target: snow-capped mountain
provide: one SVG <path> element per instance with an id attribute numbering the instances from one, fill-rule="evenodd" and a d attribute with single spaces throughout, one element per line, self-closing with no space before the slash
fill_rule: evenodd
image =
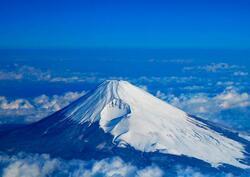
<path id="1" fill-rule="evenodd" d="M 212 123 L 189 115 L 183 111 L 170 105 L 139 88 L 125 81 L 110 80 L 102 83 L 98 87 L 63 109 L 44 119 L 35 123 L 13 130 L 7 132 L 1 133 L 0 138 L 1 143 L 0 148 L 2 150 L 13 152 L 21 150 L 24 151 L 48 153 L 67 158 L 77 157 L 86 159 L 107 157 L 112 155 L 116 155 L 139 162 L 143 159 L 147 161 L 160 162 L 168 161 L 169 155 L 180 158 L 188 158 L 209 164 L 213 167 L 217 167 L 221 165 L 227 165 L 239 168 L 249 168 L 249 142 L 236 134 L 224 128 L 217 127 Z"/>

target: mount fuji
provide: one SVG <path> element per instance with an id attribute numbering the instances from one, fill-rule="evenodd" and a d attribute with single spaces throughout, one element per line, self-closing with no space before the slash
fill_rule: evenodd
<path id="1" fill-rule="evenodd" d="M 237 132 L 218 126 L 213 123 L 188 114 L 181 110 L 170 105 L 126 81 L 110 80 L 102 83 L 95 89 L 90 91 L 86 94 L 71 104 L 59 111 L 37 122 L 17 128 L 10 129 L 0 132 L 0 150 L 10 153 L 21 151 L 37 153 L 46 153 L 68 159 L 77 158 L 88 160 L 93 159 L 100 159 L 113 156 L 118 156 L 127 161 L 141 165 L 154 163 L 166 169 L 174 163 L 186 164 L 210 169 L 246 169 L 250 168 L 250 160 L 249 155 L 250 149 L 250 145 L 249 141 L 239 136 Z"/>

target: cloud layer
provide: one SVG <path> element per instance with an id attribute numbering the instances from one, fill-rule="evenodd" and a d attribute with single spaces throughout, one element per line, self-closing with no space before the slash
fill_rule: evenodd
<path id="1" fill-rule="evenodd" d="M 224 71 L 229 72 L 233 71 L 237 72 L 237 70 L 245 68 L 243 66 L 235 65 L 231 65 L 227 63 L 213 63 L 209 64 L 200 66 L 190 66 L 184 67 L 183 71 L 202 71 L 214 73 L 222 72 Z"/>
<path id="2" fill-rule="evenodd" d="M 97 73 L 73 73 L 67 72 L 62 75 L 49 70 L 44 70 L 30 66 L 22 65 L 15 65 L 11 68 L 0 69 L 0 81 L 33 81 L 38 82 L 42 81 L 46 84 L 64 83 L 66 84 L 87 82 L 96 84 L 108 79 L 121 79 L 128 80 L 146 90 L 149 90 L 157 96 L 182 109 L 192 114 L 215 121 L 225 121 L 236 128 L 239 125 L 249 125 L 250 105 L 250 94 L 248 91 L 249 84 L 247 81 L 248 72 L 244 67 L 225 63 L 212 63 L 207 65 L 195 66 L 186 66 L 183 70 L 184 75 L 172 76 L 154 76 L 122 77 L 104 76 Z M 69 176 L 73 177 L 90 176 L 128 176 L 146 177 L 157 176 L 200 177 L 208 177 L 199 170 L 188 167 L 181 167 L 173 165 L 173 169 L 163 172 L 160 168 L 155 165 L 149 166 L 144 168 L 140 168 L 125 162 L 118 157 L 115 157 L 98 161 L 93 160 L 88 162 L 80 160 L 65 160 L 58 158 L 52 158 L 47 154 L 32 154 L 20 153 L 12 156 L 2 153 L 0 156 L 0 176 L 9 177 L 26 177 Z M 0 96 L 0 123 L 7 122 L 11 118 L 16 122 L 20 117 L 26 122 L 30 122 L 38 120 L 60 109 L 86 93 L 84 92 L 69 92 L 59 95 L 40 95 L 33 98 L 13 98 L 5 97 L 4 95 Z M 167 63 L 172 64 L 174 63 L 191 64 L 185 60 L 178 60 L 176 61 L 151 59 L 147 62 L 154 63 Z M 216 78 L 205 78 L 199 73 L 216 75 Z M 231 177 L 233 174 L 221 174 L 217 175 Z M 242 137 L 249 139 L 248 134 L 241 134 Z M 217 76 L 224 73 L 225 75 Z"/>
<path id="3" fill-rule="evenodd" d="M 117 157 L 106 158 L 101 160 L 93 160 L 87 161 L 76 159 L 69 160 L 65 160 L 60 158 L 53 158 L 48 154 L 33 154 L 21 152 L 17 154 L 9 155 L 4 153 L 0 153 L 0 176 L 7 177 L 74 177 L 207 177 L 211 176 L 220 177 L 233 177 L 233 174 L 229 173 L 219 172 L 208 174 L 208 172 L 204 173 L 197 168 L 188 167 L 184 167 L 177 164 L 173 164 L 167 171 L 162 169 L 155 164 L 150 165 L 145 167 L 139 167 L 132 164 L 128 162 L 124 162 L 121 158 Z M 248 176 L 249 172 L 246 171 L 246 173 L 239 174 L 239 176 L 244 177 Z"/>
<path id="4" fill-rule="evenodd" d="M 6 177 L 46 177 L 50 176 L 59 177 L 97 177 L 144 177 L 152 177 L 150 176 L 158 177 L 162 177 L 164 174 L 162 170 L 158 167 L 154 165 L 148 166 L 144 168 L 139 168 L 129 163 L 125 163 L 123 160 L 118 157 L 109 158 L 98 161 L 93 160 L 89 161 L 77 160 L 65 160 L 57 158 L 52 158 L 47 154 L 36 154 L 18 153 L 20 154 L 10 156 L 2 153 L 0 156 L 0 173 L 2 172 L 1 176 Z"/>
<path id="5" fill-rule="evenodd" d="M 247 92 L 241 92 L 234 87 L 227 87 L 223 92 L 212 95 L 205 93 L 181 94 L 178 97 L 173 94 L 166 94 L 160 91 L 156 91 L 156 96 L 185 111 L 193 115 L 199 116 L 214 121 L 218 121 L 226 124 L 230 126 L 234 126 L 238 124 L 240 129 L 241 123 L 249 121 L 248 115 L 250 114 L 249 110 L 250 106 L 250 94 Z M 239 125 L 239 121 L 241 122 Z M 229 117 L 229 119 L 226 118 Z"/>
<path id="6" fill-rule="evenodd" d="M 25 122 L 29 122 L 38 120 L 48 115 L 61 109 L 66 106 L 73 101 L 85 94 L 84 90 L 83 92 L 67 92 L 61 95 L 56 95 L 50 96 L 50 97 L 44 94 L 36 97 L 32 99 L 23 99 L 23 98 L 11 100 L 3 96 L 0 96 L 0 118 L 1 116 L 0 122 L 9 122 L 8 118 L 13 118 L 11 117 L 18 119 L 18 117 L 23 117 Z"/>

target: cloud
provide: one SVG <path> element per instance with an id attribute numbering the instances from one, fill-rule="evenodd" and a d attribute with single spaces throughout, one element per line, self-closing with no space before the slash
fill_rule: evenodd
<path id="1" fill-rule="evenodd" d="M 129 80 L 134 83 L 141 84 L 147 83 L 148 84 L 155 83 L 159 83 L 165 85 L 171 83 L 185 83 L 195 81 L 201 80 L 199 78 L 191 76 L 187 77 L 168 76 L 163 77 L 149 76 L 151 77 L 146 76 L 142 76 L 135 79 L 136 78 L 126 78 Z"/>
<path id="2" fill-rule="evenodd" d="M 5 156 L 4 164 L 8 163 L 7 164 L 7 167 L 4 168 L 2 176 L 5 177 L 44 177 L 50 174 L 57 168 L 58 168 L 59 162 L 57 159 L 52 159 L 48 156 L 50 155 L 42 154 L 44 155 L 33 155 L 35 156 L 26 155 L 26 157 L 13 156 L 11 157 Z"/>
<path id="3" fill-rule="evenodd" d="M 199 171 L 193 168 L 189 167 L 184 168 L 182 167 L 177 167 L 177 175 L 175 176 L 180 177 L 210 177 L 207 175 L 203 174 Z"/>
<path id="4" fill-rule="evenodd" d="M 0 115 L 2 118 L 0 121 L 4 122 L 9 121 L 10 117 L 14 117 L 17 121 L 18 117 L 24 117 L 24 121 L 27 122 L 35 121 L 47 116 L 52 113 L 61 109 L 66 106 L 73 101 L 85 94 L 84 90 L 83 92 L 67 92 L 61 95 L 55 95 L 49 96 L 45 95 L 41 95 L 32 99 L 23 99 L 7 100 L 9 99 L 3 96 L 0 96 Z M 3 118 L 5 117 L 6 119 Z"/>
<path id="5" fill-rule="evenodd" d="M 248 76 L 248 72 L 239 71 L 235 71 L 233 74 L 235 76 Z"/>
<path id="6" fill-rule="evenodd" d="M 152 177 L 152 176 L 156 177 L 160 177 L 164 175 L 164 172 L 158 167 L 154 165 L 152 166 L 150 166 L 138 171 L 136 177 Z"/>
<path id="7" fill-rule="evenodd" d="M 23 78 L 22 74 L 13 72 L 1 71 L 0 72 L 0 80 L 19 80 Z"/>
<path id="8" fill-rule="evenodd" d="M 235 85 L 239 85 L 239 83 L 236 83 L 232 81 L 228 81 L 222 82 L 223 81 L 218 81 L 217 83 L 216 81 L 216 86 L 225 86 L 223 87 L 227 86 L 226 87 Z"/>
<path id="9" fill-rule="evenodd" d="M 67 75 L 63 76 L 50 72 L 52 71 L 46 70 L 42 70 L 33 66 L 21 65 L 16 64 L 11 67 L 7 67 L 7 69 L 4 69 L 0 70 L 0 80 L 25 80 L 38 81 L 57 82 L 71 83 L 74 82 L 97 82 L 101 80 L 97 77 L 96 78 L 97 73 L 87 73 L 89 74 L 83 73 L 67 73 Z"/>
<path id="10" fill-rule="evenodd" d="M 7 80 L 20 80 L 39 81 L 43 81 L 55 83 L 57 82 L 66 83 L 89 82 L 87 83 L 99 83 L 109 79 L 128 80 L 128 78 L 126 77 L 103 76 L 97 73 L 92 72 L 88 73 L 74 72 L 70 73 L 70 72 L 64 73 L 64 75 L 61 75 L 58 73 L 53 72 L 49 70 L 44 70 L 31 66 L 14 64 L 12 67 L 8 67 L 4 69 L 0 70 L 0 81 L 2 80 L 6 81 Z"/>
<path id="11" fill-rule="evenodd" d="M 214 73 L 225 71 L 235 71 L 237 69 L 243 69 L 244 67 L 236 65 L 232 65 L 225 63 L 212 63 L 207 65 L 201 66 L 188 66 L 183 68 L 184 71 L 203 71 L 207 72 Z"/>
<path id="12" fill-rule="evenodd" d="M 202 93 L 198 93 L 189 95 L 181 94 L 181 95 L 177 97 L 173 95 L 167 95 L 159 91 L 156 92 L 156 96 L 160 98 L 168 101 L 172 104 L 178 107 L 186 109 L 194 113 L 200 113 L 217 112 L 223 110 L 231 109 L 236 108 L 245 108 L 250 106 L 250 95 L 246 92 L 241 93 L 237 91 L 238 90 L 232 87 L 228 87 L 222 92 L 214 96 L 209 96 L 208 94 Z"/>
<path id="13" fill-rule="evenodd" d="M 0 176 L 7 177 L 70 177 L 136 177 L 179 177 L 207 177 L 211 176 L 220 177 L 232 177 L 234 174 L 221 172 L 211 173 L 211 175 L 208 171 L 202 172 L 200 169 L 187 166 L 181 166 L 177 164 L 174 164 L 165 171 L 156 165 L 152 164 L 144 167 L 139 167 L 128 162 L 124 162 L 120 157 L 113 157 L 107 158 L 100 160 L 94 160 L 86 161 L 78 159 L 65 160 L 60 158 L 53 158 L 48 154 L 35 154 L 20 152 L 16 154 L 11 155 L 1 152 L 0 155 Z M 247 171 L 237 175 L 243 177 L 249 175 L 249 171 Z"/>
<path id="14" fill-rule="evenodd" d="M 166 100 L 171 96 L 173 95 L 168 95 L 164 93 L 159 90 L 158 90 L 155 95 L 157 97 L 163 100 Z"/>
<path id="15" fill-rule="evenodd" d="M 47 154 L 34 154 L 20 153 L 11 156 L 3 153 L 0 156 L 0 174 L 2 170 L 1 176 L 6 177 L 41 177 L 52 176 L 59 177 L 63 176 L 80 177 L 112 177 L 116 176 L 125 177 L 149 177 L 147 176 L 161 177 L 164 175 L 163 171 L 158 167 L 154 165 L 148 166 L 144 168 L 140 168 L 133 165 L 129 163 L 125 163 L 121 158 L 115 157 L 104 159 L 97 161 L 93 160 L 89 161 L 77 160 L 65 160 L 58 158 L 52 158 Z"/>
<path id="16" fill-rule="evenodd" d="M 207 171 L 203 171 L 198 168 L 196 168 L 188 166 L 183 166 L 178 165 L 174 166 L 175 175 L 172 176 L 181 177 L 212 177 L 210 176 L 217 177 L 236 177 L 234 176 L 243 177 L 248 177 L 250 173 L 249 174 L 249 170 L 245 170 L 247 171 L 241 173 L 235 174 L 228 172 L 220 172 L 210 173 Z"/>
<path id="17" fill-rule="evenodd" d="M 228 88 L 222 93 L 218 95 L 217 95 L 213 98 L 218 104 L 221 109 L 228 109 L 242 107 L 249 107 L 250 105 L 250 95 L 247 93 L 246 92 L 242 93 L 238 93 L 235 89 L 231 88 Z"/>
<path id="18" fill-rule="evenodd" d="M 13 101 L 11 101 L 9 102 L 4 96 L 0 96 L 0 108 L 4 110 L 10 110 L 25 109 L 32 109 L 33 107 L 29 101 L 24 99 L 17 99 Z"/>
<path id="19" fill-rule="evenodd" d="M 37 107 L 44 108 L 42 109 L 47 109 L 53 111 L 57 111 L 63 107 L 64 107 L 73 101 L 85 94 L 84 90 L 83 92 L 67 92 L 62 95 L 54 95 L 50 97 L 49 97 L 46 95 L 42 95 L 34 98 L 33 100 L 33 104 Z"/>
<path id="20" fill-rule="evenodd" d="M 164 92 L 158 91 L 156 92 L 156 96 L 181 109 L 189 113 L 190 114 L 194 115 L 215 121 L 219 121 L 228 124 L 231 126 L 237 125 L 238 128 L 243 128 L 249 124 L 244 125 L 244 122 L 248 121 L 249 110 L 250 104 L 250 94 L 246 92 L 241 92 L 233 87 L 228 87 L 220 93 L 214 95 L 205 93 L 183 94 L 176 96 L 172 94 L 165 94 Z"/>
<path id="21" fill-rule="evenodd" d="M 193 91 L 196 90 L 200 90 L 204 89 L 204 86 L 192 85 L 190 86 L 186 86 L 182 88 L 185 90 Z"/>
<path id="22" fill-rule="evenodd" d="M 143 84 L 148 83 L 146 84 L 154 83 L 167 84 L 172 82 L 177 83 L 184 83 L 196 80 L 199 79 L 196 77 L 180 77 L 172 76 L 164 77 L 160 77 L 150 76 L 152 77 L 145 76 L 141 76 L 137 78 L 129 77 L 108 76 L 104 76 L 100 74 L 96 73 L 74 73 L 76 72 L 68 73 L 64 74 L 63 76 L 58 74 L 59 73 L 54 73 L 48 70 L 41 70 L 41 69 L 30 66 L 24 65 L 17 65 L 17 64 L 13 66 L 13 67 L 5 69 L 0 70 L 0 80 L 24 80 L 39 81 L 43 81 L 55 83 L 55 82 L 70 83 L 84 82 L 93 83 L 99 83 L 106 80 L 116 79 L 119 80 L 127 80 L 137 84 Z"/>
<path id="23" fill-rule="evenodd" d="M 212 176 L 217 177 L 232 177 L 236 176 L 231 173 L 224 173 L 224 172 L 213 174 L 208 174 L 207 172 L 203 173 L 199 170 L 195 168 L 189 167 L 182 167 L 177 165 L 176 168 L 176 176 L 179 177 L 208 177 Z M 247 174 L 238 174 L 237 176 L 241 177 L 245 177 L 249 175 Z"/>
<path id="24" fill-rule="evenodd" d="M 0 80 L 20 80 L 24 79 L 28 80 L 49 80 L 51 79 L 51 75 L 49 71 L 43 71 L 37 68 L 31 66 L 23 65 L 21 65 L 21 66 L 16 64 L 10 68 L 6 69 L 0 71 Z"/>
<path id="25" fill-rule="evenodd" d="M 179 64 L 184 64 L 191 63 L 194 61 L 190 59 L 158 59 L 152 58 L 148 60 L 147 61 L 147 62 L 152 63 L 168 63 L 172 64 L 170 63 Z"/>

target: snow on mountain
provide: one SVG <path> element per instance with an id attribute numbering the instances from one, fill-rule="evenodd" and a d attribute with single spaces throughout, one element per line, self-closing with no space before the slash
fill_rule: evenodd
<path id="1" fill-rule="evenodd" d="M 72 140 L 71 146 L 80 147 L 82 148 L 86 146 L 78 143 L 80 142 L 72 143 L 74 138 L 85 143 L 93 142 L 95 138 L 98 139 L 99 135 L 94 133 L 98 127 L 106 134 L 112 136 L 112 144 L 118 148 L 124 149 L 131 147 L 138 151 L 148 153 L 157 152 L 163 154 L 168 154 L 191 157 L 204 161 L 215 167 L 226 164 L 241 168 L 249 168 L 248 164 L 244 162 L 247 152 L 245 145 L 238 141 L 223 134 L 204 122 L 191 116 L 179 109 L 172 106 L 137 87 L 125 81 L 110 80 L 102 83 L 96 89 L 89 92 L 84 96 L 60 111 L 20 131 L 11 132 L 6 139 L 16 141 L 12 138 L 24 133 L 28 136 L 28 132 L 34 132 L 32 136 L 36 139 L 53 136 L 59 137 L 63 143 Z M 72 128 L 72 131 L 68 131 L 66 125 L 72 124 L 84 127 L 84 131 Z M 100 142 L 95 141 L 97 149 L 102 149 L 108 142 L 102 139 Z M 60 141 L 56 137 L 52 144 L 56 141 Z M 86 139 L 87 135 L 92 138 Z M 34 135 L 38 132 L 39 136 Z M 62 137 L 68 137 L 64 140 Z M 77 137 L 73 137 L 78 133 Z M 93 125 L 98 125 L 97 128 Z"/>

